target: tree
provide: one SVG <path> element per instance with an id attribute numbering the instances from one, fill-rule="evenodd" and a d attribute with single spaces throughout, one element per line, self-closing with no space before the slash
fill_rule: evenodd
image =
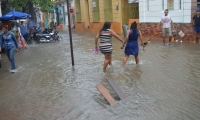
<path id="1" fill-rule="evenodd" d="M 40 7 L 41 11 L 46 12 L 52 11 L 51 10 L 50 8 L 54 7 L 54 3 L 50 0 L 8 0 L 8 2 L 12 7 L 13 8 L 14 8 L 19 11 L 25 12 L 29 11 L 30 14 L 30 12 L 34 11 L 34 9 L 31 11 L 29 10 L 32 8 L 33 8 L 33 4 L 38 5 L 36 6 Z"/>

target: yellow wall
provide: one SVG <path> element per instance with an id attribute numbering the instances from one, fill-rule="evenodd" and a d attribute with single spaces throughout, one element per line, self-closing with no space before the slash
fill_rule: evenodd
<path id="1" fill-rule="evenodd" d="M 90 17 L 90 21 L 93 21 L 93 17 L 92 6 L 92 0 L 88 0 L 89 4 L 89 11 Z"/>
<path id="2" fill-rule="evenodd" d="M 80 0 L 80 2 L 81 6 L 80 4 L 81 10 L 81 19 L 83 23 L 85 20 L 85 0 Z"/>
<path id="3" fill-rule="evenodd" d="M 113 18 L 113 20 L 109 22 L 113 23 L 112 24 L 111 29 L 112 29 L 118 34 L 122 34 L 122 16 L 121 12 L 122 14 L 121 7 L 121 0 L 112 0 Z M 98 21 L 93 21 L 93 14 L 92 9 L 93 11 L 92 4 L 92 0 L 88 0 L 89 4 L 89 8 L 90 20 L 89 28 L 90 30 L 95 32 L 100 30 L 102 27 L 105 21 L 104 18 L 104 0 L 99 0 L 99 8 L 100 20 Z M 81 14 L 81 22 L 76 22 L 76 29 L 79 30 L 83 30 L 87 29 L 85 23 L 87 19 L 85 17 L 87 16 L 86 9 L 86 3 L 85 5 L 86 0 L 80 0 Z M 116 10 L 116 5 L 118 5 L 118 10 Z M 75 3 L 75 0 L 74 1 Z M 76 8 L 75 9 L 76 11 Z"/>
<path id="4" fill-rule="evenodd" d="M 120 10 L 121 6 L 120 8 L 121 4 L 121 0 L 112 0 L 113 12 L 113 21 L 116 22 L 121 22 L 122 21 L 121 16 L 121 8 Z M 118 10 L 116 10 L 116 5 L 118 5 Z"/>
<path id="5" fill-rule="evenodd" d="M 99 0 L 99 4 L 100 14 L 100 20 L 101 22 L 105 22 L 104 17 L 104 1 L 103 0 Z"/>

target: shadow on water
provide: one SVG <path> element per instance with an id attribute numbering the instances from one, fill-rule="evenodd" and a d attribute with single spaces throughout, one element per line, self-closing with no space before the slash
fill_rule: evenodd
<path id="1" fill-rule="evenodd" d="M 4 64 L 0 71 L 0 119 L 32 120 L 90 120 L 100 120 L 104 119 L 115 120 L 129 120 L 133 119 L 142 120 L 184 120 L 196 120 L 200 119 L 200 73 L 199 75 L 200 67 L 200 44 L 184 43 L 175 43 L 171 46 L 163 46 L 161 41 L 152 40 L 146 48 L 145 52 L 141 50 L 139 54 L 140 60 L 139 66 L 135 64 L 134 57 L 130 57 L 124 69 L 121 66 L 124 55 L 123 50 L 120 49 L 121 43 L 113 38 L 113 66 L 109 66 L 106 72 L 102 72 L 102 67 L 104 56 L 100 54 L 94 55 L 92 53 L 94 45 L 95 34 L 87 32 L 77 32 L 73 34 L 73 39 L 75 66 L 71 67 L 71 61 L 69 39 L 68 34 L 62 34 L 64 39 L 59 42 L 39 44 L 31 44 L 27 50 L 20 51 L 16 55 L 16 63 L 18 68 L 18 72 L 14 74 L 8 73 L 9 65 L 5 55 L 3 55 Z M 95 87 L 99 83 L 103 84 L 117 102 L 116 106 L 112 107 L 108 103 Z M 127 97 L 126 101 L 121 101 L 116 94 L 105 78 L 112 78 L 116 81 Z"/>

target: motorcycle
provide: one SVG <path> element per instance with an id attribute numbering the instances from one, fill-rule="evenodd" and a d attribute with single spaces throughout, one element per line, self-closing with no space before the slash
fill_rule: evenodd
<path id="1" fill-rule="evenodd" d="M 46 42 L 51 42 L 55 40 L 56 41 L 57 40 L 58 42 L 61 38 L 61 36 L 58 36 L 58 31 L 53 32 L 53 29 L 45 28 L 43 31 L 39 28 L 37 28 L 35 27 L 32 33 L 32 39 L 36 40 L 37 43 Z"/>
<path id="2" fill-rule="evenodd" d="M 37 43 L 46 42 L 51 42 L 50 35 L 48 31 L 47 30 L 46 28 L 43 32 L 40 28 L 38 28 L 34 27 L 34 31 L 33 29 L 31 36 L 31 39 L 36 41 Z"/>

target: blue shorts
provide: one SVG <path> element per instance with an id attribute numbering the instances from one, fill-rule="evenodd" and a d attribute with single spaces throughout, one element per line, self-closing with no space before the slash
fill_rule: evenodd
<path id="1" fill-rule="evenodd" d="M 200 27 L 194 27 L 194 31 L 197 33 L 200 33 Z"/>

